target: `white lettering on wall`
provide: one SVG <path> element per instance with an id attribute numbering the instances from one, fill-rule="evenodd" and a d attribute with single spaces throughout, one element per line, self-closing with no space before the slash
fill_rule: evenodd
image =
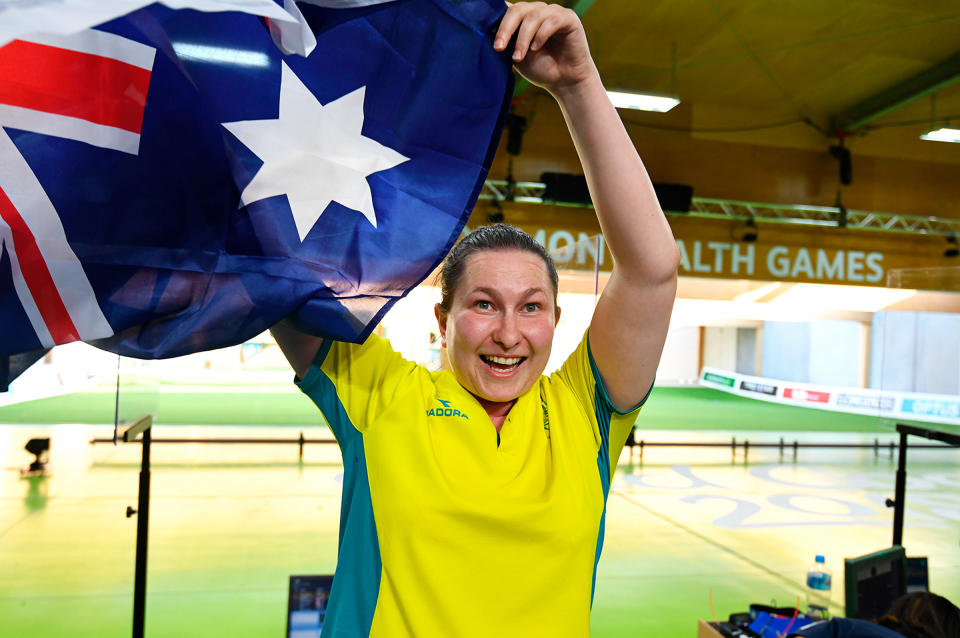
<path id="1" fill-rule="evenodd" d="M 753 275 L 755 270 L 755 248 L 754 244 L 748 244 L 744 246 L 740 244 L 734 244 L 732 248 L 731 265 L 731 271 L 733 275 L 740 274 L 740 264 L 747 266 L 745 274 L 749 275 Z M 745 249 L 745 254 L 741 256 L 740 253 L 741 248 Z"/>
<path id="2" fill-rule="evenodd" d="M 796 257 L 791 270 L 791 277 L 796 277 L 800 274 L 802 274 L 808 278 L 812 279 L 815 277 L 809 253 L 809 251 L 805 248 L 798 249 Z"/>
<path id="3" fill-rule="evenodd" d="M 731 248 L 731 244 L 720 242 L 709 242 L 707 247 L 714 251 L 714 272 L 720 273 L 724 271 L 724 266 L 723 253 Z"/>
<path id="4" fill-rule="evenodd" d="M 711 272 L 710 266 L 701 262 L 702 251 L 702 243 L 699 241 L 695 241 L 693 247 L 693 270 L 696 272 L 702 272 L 707 273 Z"/>
<path id="5" fill-rule="evenodd" d="M 586 256 L 589 254 L 592 258 L 594 263 L 600 266 L 604 266 L 605 248 L 603 235 L 599 234 L 594 237 L 591 237 L 581 231 L 578 235 L 577 246 L 577 264 L 582 265 L 586 263 Z"/>
<path id="6" fill-rule="evenodd" d="M 883 252 L 875 252 L 816 249 L 778 245 L 770 247 L 766 253 L 766 272 L 757 273 L 757 244 L 748 243 L 677 239 L 681 274 L 699 273 L 734 276 L 755 276 L 829 282 L 882 282 L 885 276 Z M 576 238 L 572 232 L 564 229 L 549 231 L 540 228 L 532 237 L 549 251 L 557 264 L 575 263 L 579 266 L 603 266 L 606 260 L 606 250 L 603 236 L 577 231 Z"/>
<path id="7" fill-rule="evenodd" d="M 788 248 L 785 246 L 775 246 L 768 251 L 767 260 L 767 268 L 772 275 L 776 277 L 786 277 L 790 271 L 790 259 L 788 255 Z"/>
<path id="8" fill-rule="evenodd" d="M 555 262 L 563 264 L 568 262 L 573 258 L 575 251 L 575 241 L 573 235 L 569 232 L 565 230 L 559 230 L 552 233 L 549 238 L 547 245 L 547 249 L 553 258 Z"/>
<path id="9" fill-rule="evenodd" d="M 848 281 L 860 282 L 864 280 L 863 270 L 865 253 L 861 251 L 849 251 L 847 254 L 847 270 L 846 277 Z"/>
<path id="10" fill-rule="evenodd" d="M 883 254 L 878 252 L 872 252 L 867 254 L 866 262 L 870 273 L 866 277 L 867 282 L 878 282 L 883 279 L 884 273 L 881 263 L 883 259 Z"/>
<path id="11" fill-rule="evenodd" d="M 680 257 L 680 270 L 686 272 L 691 272 L 691 267 L 689 257 L 686 248 L 686 246 L 683 240 L 677 240 L 677 245 Z"/>
<path id="12" fill-rule="evenodd" d="M 817 254 L 816 279 L 834 280 L 835 279 L 844 280 L 844 256 L 843 251 L 838 251 L 831 262 L 827 254 L 823 249 L 818 249 Z"/>

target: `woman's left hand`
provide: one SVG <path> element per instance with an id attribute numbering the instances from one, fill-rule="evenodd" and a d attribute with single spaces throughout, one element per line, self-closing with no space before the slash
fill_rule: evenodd
<path id="1" fill-rule="evenodd" d="M 494 50 L 505 51 L 512 37 L 516 36 L 513 60 L 517 69 L 527 80 L 555 94 L 574 87 L 597 73 L 588 48 L 586 36 L 580 20 L 575 12 L 559 5 L 540 2 L 523 2 L 514 4 L 508 3 L 508 8 L 501 22 L 494 40 Z"/>

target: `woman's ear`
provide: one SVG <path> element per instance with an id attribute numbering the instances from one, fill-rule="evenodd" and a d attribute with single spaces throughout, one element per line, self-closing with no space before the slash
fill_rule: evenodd
<path id="1" fill-rule="evenodd" d="M 445 335 L 446 329 L 447 315 L 441 308 L 438 302 L 434 307 L 435 314 L 440 332 L 441 340 L 442 345 L 446 346 L 446 339 Z"/>

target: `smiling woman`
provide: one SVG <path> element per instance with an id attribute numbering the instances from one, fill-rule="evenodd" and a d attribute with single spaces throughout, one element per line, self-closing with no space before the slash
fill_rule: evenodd
<path id="1" fill-rule="evenodd" d="M 473 395 L 484 408 L 498 432 L 517 398 L 533 385 L 546 366 L 551 352 L 554 330 L 561 311 L 557 306 L 558 277 L 552 261 L 544 249 L 523 232 L 509 226 L 502 224 L 478 229 L 459 244 L 445 260 L 441 278 L 442 298 L 435 310 L 444 345 L 450 344 L 448 351 L 452 369 L 459 383 Z"/>
<path id="2" fill-rule="evenodd" d="M 543 247 L 523 232 L 504 224 L 477 229 L 454 247 L 441 272 L 442 299 L 434 311 L 452 369 L 433 372 L 404 359 L 375 335 L 360 344 L 325 341 L 303 334 L 284 321 L 273 328 L 274 335 L 297 374 L 299 386 L 324 413 L 344 454 L 344 479 L 340 553 L 323 635 L 364 636 L 588 636 L 596 566 L 602 545 L 606 504 L 613 468 L 653 381 L 674 302 L 679 255 L 645 169 L 603 88 L 576 13 L 554 4 L 520 3 L 508 7 L 492 45 L 501 52 L 515 36 L 512 58 L 519 72 L 557 98 L 580 156 L 600 224 L 616 263 L 583 340 L 557 372 L 544 377 L 558 317 L 556 269 Z"/>

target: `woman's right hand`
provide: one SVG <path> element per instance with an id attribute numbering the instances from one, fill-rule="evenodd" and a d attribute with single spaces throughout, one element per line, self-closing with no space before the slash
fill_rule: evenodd
<path id="1" fill-rule="evenodd" d="M 575 87 L 585 81 L 599 76 L 589 51 L 586 36 L 581 21 L 574 11 L 559 5 L 540 2 L 521 2 L 514 4 L 509 3 L 494 40 L 494 49 L 500 51 L 506 50 L 511 39 L 516 36 L 513 59 L 519 73 L 530 82 L 544 88 L 555 95 Z"/>

